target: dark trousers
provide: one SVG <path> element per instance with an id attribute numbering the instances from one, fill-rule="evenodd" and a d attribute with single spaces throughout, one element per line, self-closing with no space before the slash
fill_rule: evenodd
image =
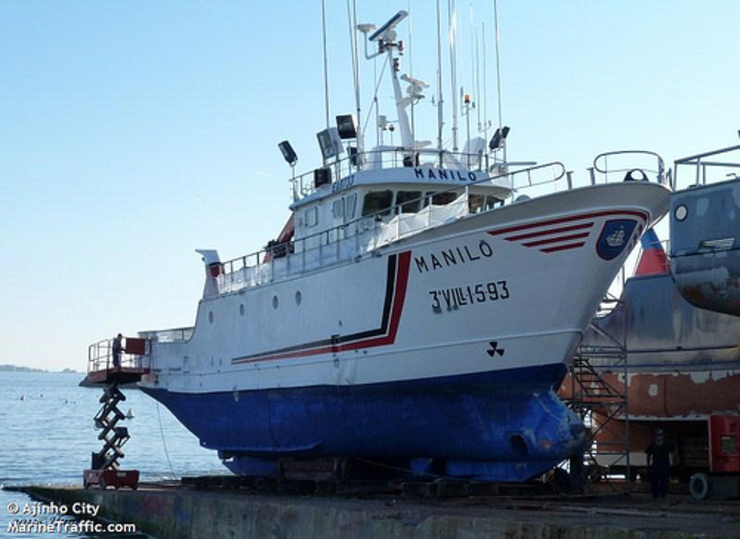
<path id="1" fill-rule="evenodd" d="M 650 474 L 651 490 L 653 498 L 657 499 L 660 498 L 665 498 L 668 490 L 669 470 L 668 468 L 657 468 L 653 467 Z"/>

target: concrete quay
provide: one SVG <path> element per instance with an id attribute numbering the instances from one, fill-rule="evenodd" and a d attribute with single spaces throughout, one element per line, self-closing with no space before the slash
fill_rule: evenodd
<path id="1" fill-rule="evenodd" d="M 740 538 L 740 501 L 697 502 L 685 495 L 676 495 L 665 501 L 654 501 L 646 494 L 610 494 L 574 497 L 496 496 L 437 499 L 406 498 L 392 495 L 340 496 L 317 495 L 305 496 L 248 493 L 236 491 L 205 491 L 182 487 L 144 486 L 137 491 L 46 487 L 24 487 L 16 489 L 26 493 L 36 500 L 70 506 L 76 502 L 95 503 L 104 519 L 122 523 L 136 523 L 140 531 L 160 539 L 203 538 L 381 538 L 550 538 Z"/>

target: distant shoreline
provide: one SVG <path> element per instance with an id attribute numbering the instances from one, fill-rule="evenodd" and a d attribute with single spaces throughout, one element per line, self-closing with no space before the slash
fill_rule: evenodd
<path id="1" fill-rule="evenodd" d="M 79 374 L 79 372 L 72 369 L 66 368 L 61 371 L 49 371 L 45 369 L 40 369 L 22 366 L 19 366 L 7 364 L 2 364 L 0 367 L 0 372 L 23 372 L 50 373 L 48 372 L 56 373 L 74 373 Z"/>

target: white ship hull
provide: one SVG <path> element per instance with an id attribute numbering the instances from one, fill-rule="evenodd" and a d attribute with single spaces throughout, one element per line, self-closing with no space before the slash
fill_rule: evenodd
<path id="1" fill-rule="evenodd" d="M 202 299 L 191 339 L 178 342 L 152 342 L 151 356 L 152 375 L 145 380 L 144 389 L 164 403 L 209 447 L 246 462 L 286 455 L 395 457 L 412 459 L 447 459 L 447 470 L 493 479 L 521 480 L 540 472 L 577 451 L 583 438 L 581 425 L 553 394 L 566 371 L 567 362 L 608 287 L 643 230 L 666 211 L 666 190 L 656 184 L 625 182 L 560 193 L 474 215 L 387 244 L 366 255 L 297 277 Z M 279 262 L 289 264 L 298 252 Z"/>

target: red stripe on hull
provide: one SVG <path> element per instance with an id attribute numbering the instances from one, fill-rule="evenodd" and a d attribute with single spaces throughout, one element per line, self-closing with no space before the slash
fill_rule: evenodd
<path id="1" fill-rule="evenodd" d="M 649 221 L 649 216 L 646 212 L 631 210 L 608 210 L 610 211 L 591 212 L 574 216 L 553 219 L 509 227 L 491 231 L 488 231 L 488 234 L 495 236 L 523 230 L 529 230 L 535 228 L 582 220 L 614 215 L 632 215 L 640 218 L 645 222 Z"/>
<path id="2" fill-rule="evenodd" d="M 586 233 L 573 234 L 540 240 L 523 243 L 523 245 L 527 247 L 531 247 L 555 243 L 558 243 L 578 239 L 582 239 L 588 237 L 589 232 L 584 232 Z M 510 238 L 506 238 L 507 240 L 512 241 Z M 546 251 L 546 249 L 542 249 Z"/>
<path id="3" fill-rule="evenodd" d="M 593 222 L 557 228 L 547 230 L 529 233 L 506 237 L 506 239 L 510 241 L 516 241 L 549 235 L 551 235 L 585 229 L 593 227 Z"/>

